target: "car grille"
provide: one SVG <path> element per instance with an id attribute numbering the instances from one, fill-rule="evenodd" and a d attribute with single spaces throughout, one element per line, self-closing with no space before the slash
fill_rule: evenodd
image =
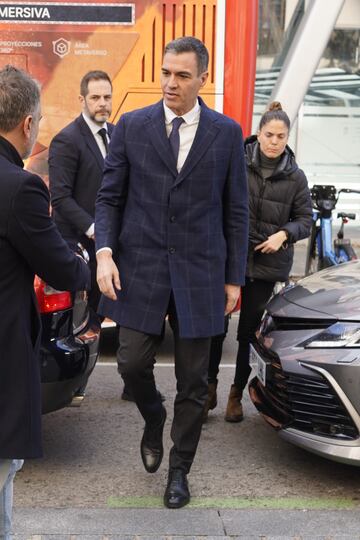
<path id="1" fill-rule="evenodd" d="M 262 412 L 273 418 L 284 427 L 290 427 L 310 433 L 344 440 L 358 438 L 359 432 L 344 406 L 327 380 L 320 374 L 316 377 L 289 374 L 285 374 L 279 360 L 272 351 L 271 356 L 271 364 L 265 388 L 257 381 L 256 389 L 263 407 Z M 270 360 L 269 355 L 261 348 L 261 354 Z"/>
<path id="2" fill-rule="evenodd" d="M 272 316 L 273 326 L 273 330 L 294 330 L 317 329 L 327 328 L 334 323 L 334 319 L 326 320 L 328 319 L 317 319 L 289 317 L 280 317 Z"/>

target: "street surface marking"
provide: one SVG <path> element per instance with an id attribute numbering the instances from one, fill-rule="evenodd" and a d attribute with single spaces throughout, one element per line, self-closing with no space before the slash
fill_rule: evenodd
<path id="1" fill-rule="evenodd" d="M 230 497 L 214 498 L 192 497 L 188 507 L 193 508 L 239 509 L 249 509 L 253 508 L 260 509 L 282 509 L 293 510 L 297 509 L 308 510 L 333 509 L 353 509 L 359 507 L 359 502 L 349 498 L 304 498 L 300 497 L 288 498 L 276 498 L 266 497 L 252 498 Z M 107 505 L 110 508 L 154 508 L 163 507 L 163 499 L 158 497 L 116 497 L 112 496 L 108 498 Z"/>
<path id="2" fill-rule="evenodd" d="M 111 361 L 109 362 L 105 360 L 106 361 L 101 360 L 97 362 L 96 367 L 108 366 L 113 367 L 118 365 L 117 362 Z M 160 362 L 155 364 L 156 368 L 163 367 L 174 367 L 174 363 L 166 363 Z M 234 368 L 235 364 L 228 364 L 224 363 L 219 366 L 221 368 Z"/>

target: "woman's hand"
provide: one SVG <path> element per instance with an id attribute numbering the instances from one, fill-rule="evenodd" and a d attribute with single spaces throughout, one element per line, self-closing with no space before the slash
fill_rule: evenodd
<path id="1" fill-rule="evenodd" d="M 255 247 L 253 251 L 259 251 L 259 250 L 263 253 L 268 254 L 277 252 L 283 244 L 287 239 L 287 233 L 283 230 L 281 230 L 276 233 L 268 237 L 268 239 Z"/>

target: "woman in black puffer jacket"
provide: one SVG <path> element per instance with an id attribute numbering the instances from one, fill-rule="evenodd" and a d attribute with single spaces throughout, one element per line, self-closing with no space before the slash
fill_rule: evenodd
<path id="1" fill-rule="evenodd" d="M 258 134 L 245 140 L 245 150 L 249 188 L 249 246 L 245 285 L 241 289 L 241 308 L 237 336 L 239 342 L 234 383 L 231 387 L 226 411 L 225 420 L 232 422 L 240 422 L 243 418 L 241 399 L 251 371 L 249 364 L 249 345 L 255 338 L 255 332 L 260 323 L 266 304 L 271 296 L 276 281 L 287 281 L 292 266 L 295 242 L 309 236 L 312 219 L 312 211 L 310 194 L 304 172 L 297 166 L 293 152 L 287 145 L 290 127 L 290 122 L 280 103 L 274 101 L 261 118 Z M 217 405 L 217 378 L 225 334 L 212 339 L 209 370 L 209 394 L 204 416 L 205 421 L 209 410 Z"/>

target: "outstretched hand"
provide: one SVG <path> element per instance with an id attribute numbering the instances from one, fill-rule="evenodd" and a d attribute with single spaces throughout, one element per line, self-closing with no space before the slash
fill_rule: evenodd
<path id="1" fill-rule="evenodd" d="M 255 247 L 253 251 L 260 251 L 266 254 L 273 253 L 279 250 L 287 238 L 286 232 L 282 230 L 268 237 L 268 239 Z"/>
<path id="2" fill-rule="evenodd" d="M 117 267 L 114 262 L 110 251 L 102 251 L 97 254 L 97 282 L 99 286 L 100 291 L 107 297 L 112 300 L 117 300 L 116 290 L 121 290 L 121 286 L 119 274 Z"/>

